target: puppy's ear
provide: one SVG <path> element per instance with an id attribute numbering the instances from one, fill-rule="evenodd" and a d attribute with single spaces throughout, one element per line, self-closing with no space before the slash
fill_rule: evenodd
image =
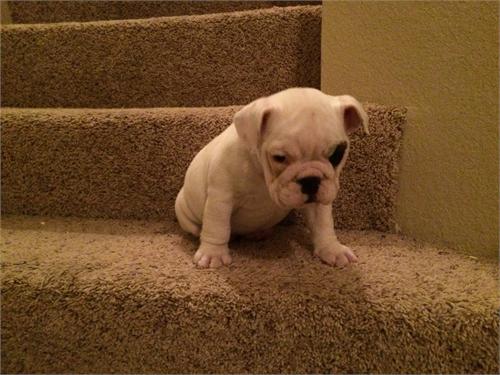
<path id="1" fill-rule="evenodd" d="M 352 133 L 356 130 L 361 126 L 363 127 L 365 133 L 369 135 L 368 122 L 368 116 L 365 111 L 363 107 L 354 97 L 348 95 L 336 96 L 335 99 L 336 105 L 340 105 L 340 109 L 343 116 L 345 129 L 348 134 Z"/>
<path id="2" fill-rule="evenodd" d="M 236 130 L 240 138 L 252 149 L 257 149 L 262 140 L 271 115 L 273 111 L 273 107 L 269 102 L 268 98 L 264 97 L 256 100 L 244 107 L 234 115 L 233 123 L 235 124 Z"/>

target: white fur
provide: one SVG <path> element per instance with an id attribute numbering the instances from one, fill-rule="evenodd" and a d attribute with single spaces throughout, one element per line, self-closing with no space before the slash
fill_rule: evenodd
<path id="1" fill-rule="evenodd" d="M 348 143 L 348 133 L 362 125 L 367 133 L 367 116 L 360 103 L 350 96 L 328 96 L 315 89 L 305 88 L 294 88 L 254 101 L 236 113 L 233 123 L 223 132 L 203 148 L 195 157 L 188 168 L 183 186 L 176 199 L 175 210 L 180 225 L 186 231 L 200 237 L 200 245 L 193 260 L 199 267 L 216 267 L 232 262 L 228 246 L 231 233 L 248 234 L 267 230 L 278 223 L 294 208 L 303 210 L 312 235 L 315 254 L 328 264 L 342 266 L 357 259 L 349 248 L 340 244 L 334 232 L 331 204 L 336 197 L 339 187 L 339 176 L 348 154 L 349 146 L 340 164 L 334 169 L 328 159 L 335 146 L 342 142 Z M 305 203 L 309 195 L 303 194 L 297 180 L 305 177 L 318 177 L 321 181 L 313 203 Z M 286 163 L 280 163 L 273 160 L 273 155 L 286 155 Z"/>

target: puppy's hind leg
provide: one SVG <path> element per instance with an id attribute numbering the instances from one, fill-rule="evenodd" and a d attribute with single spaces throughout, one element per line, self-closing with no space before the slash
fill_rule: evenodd
<path id="1" fill-rule="evenodd" d="M 201 232 L 201 225 L 197 224 L 193 217 L 189 208 L 186 203 L 184 196 L 184 188 L 182 188 L 178 194 L 176 198 L 175 205 L 175 211 L 176 217 L 182 229 L 187 232 L 194 235 L 194 236 L 199 237 Z"/>

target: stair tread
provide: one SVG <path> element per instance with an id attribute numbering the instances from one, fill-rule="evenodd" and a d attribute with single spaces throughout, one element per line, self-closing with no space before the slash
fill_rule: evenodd
<path id="1" fill-rule="evenodd" d="M 144 278 L 144 296 L 154 297 L 156 292 L 172 288 L 171 295 L 181 297 L 191 295 L 199 298 L 214 293 L 229 299 L 254 296 L 241 285 L 231 287 L 228 278 L 236 284 L 243 283 L 249 288 L 263 288 L 267 291 L 254 298 L 271 299 L 288 294 L 278 287 L 290 282 L 294 284 L 289 298 L 297 298 L 296 292 L 309 290 L 308 296 L 316 298 L 340 294 L 343 288 L 352 288 L 354 282 L 361 284 L 370 302 L 405 312 L 409 309 L 442 308 L 443 302 L 448 301 L 471 312 L 486 313 L 497 307 L 496 259 L 473 257 L 439 246 L 417 242 L 400 235 L 373 231 L 338 231 L 339 240 L 353 248 L 360 259 L 358 263 L 342 270 L 325 265 L 311 255 L 307 231 L 297 224 L 279 224 L 271 237 L 263 241 L 240 239 L 233 241 L 233 264 L 228 268 L 221 268 L 217 274 L 195 270 L 192 260 L 197 242 L 194 237 L 184 234 L 174 220 L 151 221 L 47 217 L 41 216 L 6 215 L 2 219 L 2 276 L 4 284 L 17 280 L 36 286 L 46 277 L 45 288 L 56 288 L 72 279 L 67 277 L 51 278 L 49 274 L 67 271 L 78 277 L 76 286 L 87 292 L 85 285 L 97 282 L 96 272 L 106 275 L 105 279 L 124 285 L 130 283 L 133 271 L 138 272 L 135 276 Z M 190 277 L 189 287 L 176 289 L 183 277 Z M 314 290 L 320 283 L 325 289 Z"/>
<path id="2" fill-rule="evenodd" d="M 323 264 L 311 255 L 308 235 L 301 225 L 278 226 L 272 237 L 262 242 L 240 240 L 232 243 L 233 265 L 215 271 L 195 269 L 191 261 L 198 241 L 183 234 L 173 221 L 135 221 L 65 218 L 7 216 L 2 218 L 2 324 L 4 347 L 18 334 L 10 324 L 10 314 L 27 314 L 34 321 L 49 325 L 52 333 L 48 341 L 26 340 L 21 344 L 36 353 L 50 353 L 55 341 L 62 340 L 67 351 L 76 353 L 68 363 L 54 363 L 49 355 L 34 356 L 38 372 L 53 371 L 126 369 L 123 361 L 128 361 L 129 370 L 239 372 L 258 357 L 266 359 L 253 362 L 253 372 L 331 370 L 382 371 L 415 368 L 421 371 L 438 368 L 445 372 L 491 370 L 495 366 L 498 344 L 495 328 L 498 307 L 497 261 L 470 257 L 445 248 L 418 243 L 400 236 L 372 231 L 338 231 L 339 238 L 359 255 L 359 264 L 340 270 Z M 108 356 L 95 357 L 97 362 L 89 363 L 84 358 L 98 349 L 89 344 L 97 340 L 109 344 Z M 117 340 L 121 340 L 119 351 L 144 357 L 142 361 L 133 362 L 130 358 L 118 359 L 109 354 L 117 351 Z M 197 352 L 193 349 L 214 338 L 218 343 L 214 353 Z M 161 357 L 144 354 L 162 339 L 173 344 L 162 348 Z M 37 337 L 46 329 L 34 324 L 22 328 Z M 13 368 L 17 354 L 11 353 L 4 368 Z M 258 337 L 259 346 L 252 345 L 252 337 Z M 303 345 L 297 350 L 296 333 Z M 124 335 L 133 335 L 133 341 L 123 340 Z M 287 360 L 293 349 L 296 360 Z M 190 361 L 179 351 L 191 353 Z M 460 355 L 450 355 L 449 350 L 458 350 Z M 386 360 L 380 361 L 381 349 Z M 211 361 L 213 353 L 219 361 Z"/>
<path id="3" fill-rule="evenodd" d="M 6 25 L 2 29 L 2 105 L 17 107 L 109 107 L 214 106 L 240 104 L 294 86 L 320 87 L 321 6 L 280 7 L 222 14 L 169 17 L 135 20 L 101 21 L 81 23 L 37 24 Z"/>

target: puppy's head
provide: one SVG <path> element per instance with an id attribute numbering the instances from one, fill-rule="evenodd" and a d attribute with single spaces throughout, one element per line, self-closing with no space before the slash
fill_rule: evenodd
<path id="1" fill-rule="evenodd" d="M 368 117 L 360 103 L 351 96 L 329 96 L 316 89 L 306 88 L 292 88 L 270 96 L 258 99 L 243 108 L 235 114 L 234 122 L 238 135 L 258 158 L 263 168 L 266 183 L 272 198 L 279 206 L 289 208 L 300 208 L 306 204 L 316 202 L 329 205 L 335 198 L 339 188 L 339 177 L 349 151 L 349 142 L 348 135 L 362 126 L 368 134 Z"/>

